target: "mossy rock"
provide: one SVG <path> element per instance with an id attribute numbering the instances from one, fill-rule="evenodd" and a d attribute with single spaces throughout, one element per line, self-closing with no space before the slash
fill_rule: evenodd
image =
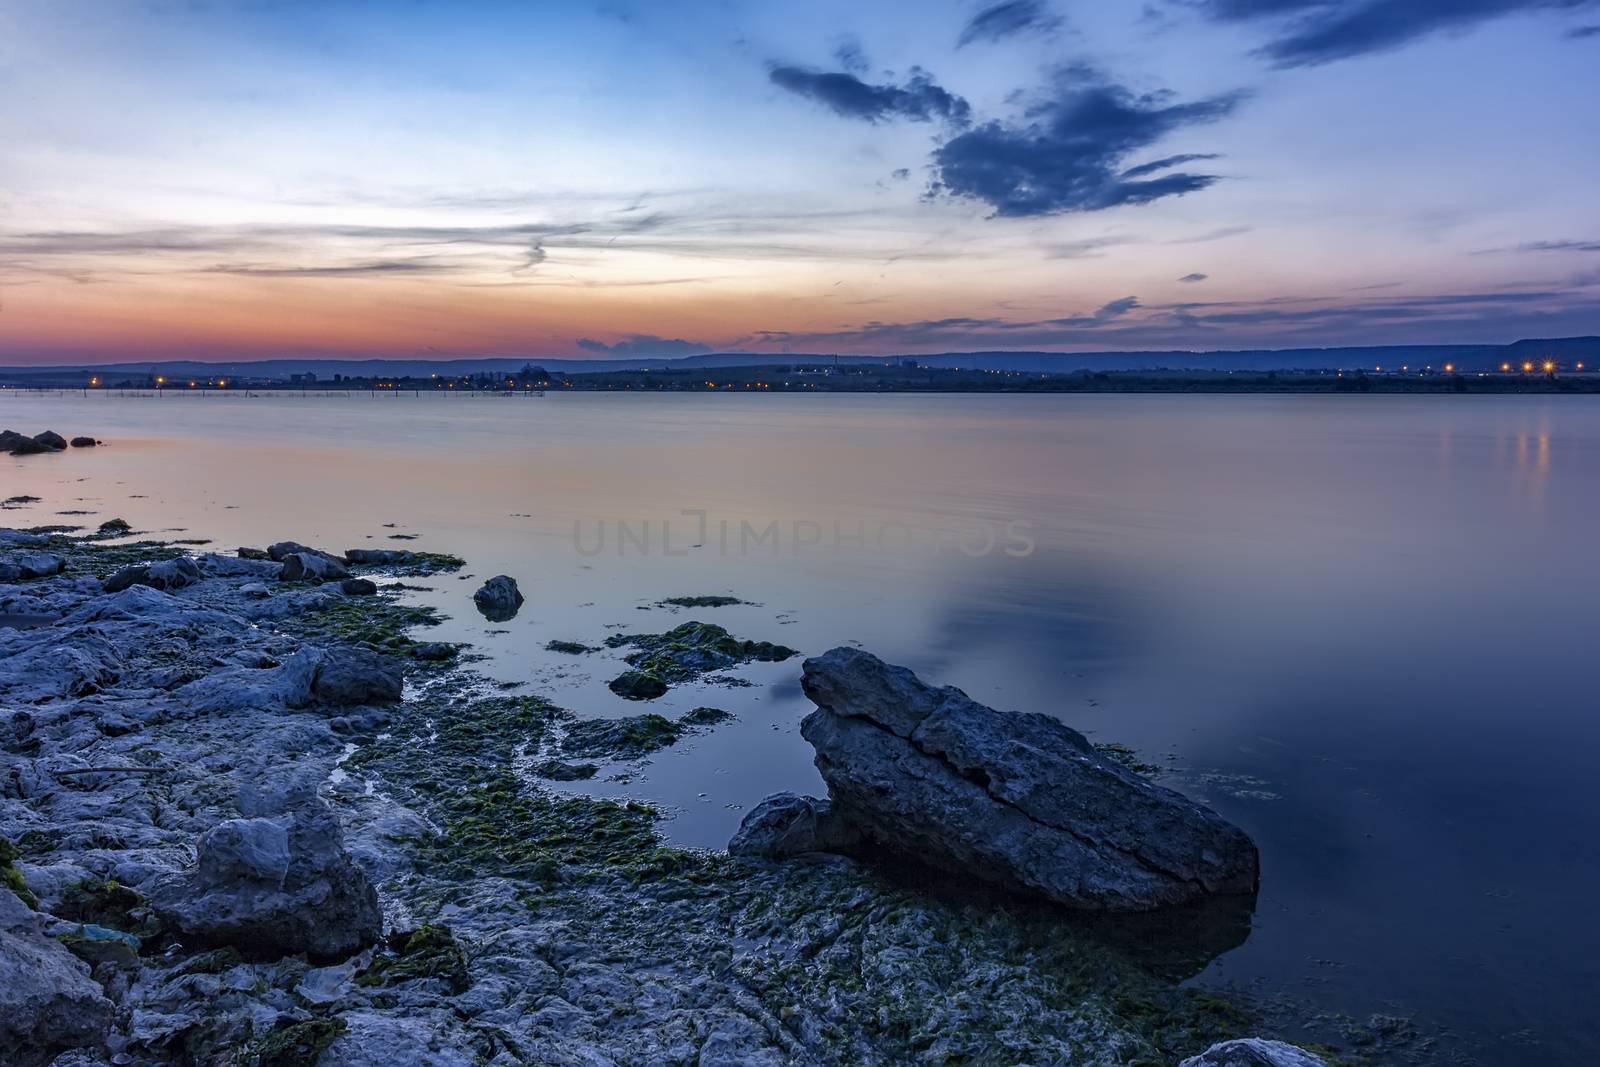
<path id="1" fill-rule="evenodd" d="M 316 1018 L 275 1029 L 250 1045 L 235 1058 L 236 1067 L 313 1067 L 338 1037 L 347 1031 L 348 1025 L 340 1018 Z"/>
<path id="2" fill-rule="evenodd" d="M 471 985 L 465 956 L 449 927 L 441 924 L 425 924 L 413 930 L 390 933 L 385 946 L 392 955 L 379 955 L 356 979 L 357 985 L 378 986 L 425 978 L 443 980 L 455 994 L 464 993 Z"/>
<path id="3" fill-rule="evenodd" d="M 599 768 L 594 763 L 573 763 L 555 759 L 547 759 L 535 764 L 532 769 L 538 777 L 553 781 L 572 781 L 587 780 L 594 777 Z"/>
<path id="4" fill-rule="evenodd" d="M 749 604 L 737 597 L 722 595 L 698 595 L 667 598 L 658 602 L 658 606 L 665 606 L 687 608 L 709 608 Z"/>
<path id="5" fill-rule="evenodd" d="M 121 536 L 131 532 L 132 528 L 131 524 L 120 518 L 115 518 L 102 523 L 98 528 L 99 535 L 107 537 Z"/>
<path id="6" fill-rule="evenodd" d="M 561 743 L 563 755 L 617 759 L 635 759 L 674 744 L 682 733 L 676 723 L 660 715 L 648 713 L 623 719 L 598 719 L 575 723 L 568 730 Z"/>
<path id="7" fill-rule="evenodd" d="M 668 684 L 658 676 L 645 671 L 630 670 L 608 682 L 608 688 L 617 695 L 628 700 L 650 700 L 664 695 L 668 690 Z"/>
<path id="8" fill-rule="evenodd" d="M 39 899 L 28 887 L 22 873 L 13 864 L 20 854 L 19 850 L 6 837 L 0 837 L 0 885 L 14 893 L 31 909 L 37 910 L 39 906 Z"/>
<path id="9" fill-rule="evenodd" d="M 156 937 L 161 931 L 161 925 L 139 892 L 114 880 L 86 879 L 69 886 L 54 911 L 59 917 L 80 923 L 96 925 L 135 935 L 142 939 Z"/>
<path id="10" fill-rule="evenodd" d="M 733 714 L 725 710 L 713 707 L 698 707 L 686 713 L 677 720 L 680 726 L 689 727 L 707 727 L 719 724 L 732 718 Z"/>
<path id="11" fill-rule="evenodd" d="M 562 640 L 550 640 L 545 646 L 546 651 L 570 655 L 580 655 L 598 651 L 594 647 L 574 641 Z"/>

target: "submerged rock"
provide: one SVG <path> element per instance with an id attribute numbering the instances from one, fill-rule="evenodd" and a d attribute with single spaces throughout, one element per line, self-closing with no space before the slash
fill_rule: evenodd
<path id="1" fill-rule="evenodd" d="M 979 704 L 954 687 L 931 688 L 909 671 L 853 648 L 838 648 L 804 663 L 802 688 L 818 708 L 802 722 L 802 736 L 816 748 L 815 761 L 839 813 L 883 851 L 1077 908 L 1110 911 L 1141 911 L 1181 904 L 1213 894 L 1250 894 L 1258 883 L 1257 848 L 1244 832 L 1182 794 L 1156 786 L 1095 750 L 1085 737 L 1048 715 L 998 711 Z"/>
<path id="2" fill-rule="evenodd" d="M 414 559 L 414 553 L 403 550 L 373 549 L 348 549 L 344 554 L 345 561 L 352 565 L 391 565 L 411 563 Z"/>
<path id="3" fill-rule="evenodd" d="M 44 931 L 44 920 L 11 891 L 0 887 L 0 1052 L 6 1065 L 48 1064 L 55 1054 L 70 1048 L 100 1046 L 109 1028 L 114 1007 L 91 977 L 89 967 Z"/>
<path id="4" fill-rule="evenodd" d="M 310 797 L 275 815 L 235 819 L 220 823 L 201 837 L 197 865 L 192 871 L 160 881 L 149 895 L 159 917 L 190 943 L 207 947 L 231 946 L 250 958 L 275 958 L 300 952 L 316 960 L 344 958 L 378 941 L 383 922 L 375 889 L 345 851 L 338 818 L 321 800 Z"/>
<path id="5" fill-rule="evenodd" d="M 781 793 L 766 798 L 746 815 L 728 846 L 730 855 L 754 858 L 777 859 L 813 852 L 841 852 L 853 847 L 860 842 L 860 832 L 838 814 L 830 802 L 792 793 Z"/>
<path id="6" fill-rule="evenodd" d="M 645 700 L 654 699 L 665 694 L 669 687 L 662 679 L 648 672 L 628 671 L 610 681 L 607 686 L 612 692 L 624 699 L 633 700 Z"/>
<path id="7" fill-rule="evenodd" d="M 525 601 L 513 577 L 498 575 L 488 580 L 472 596 L 480 612 L 491 621 L 500 622 L 512 619 Z"/>
<path id="8" fill-rule="evenodd" d="M 1183 1060 L 1179 1067 L 1327 1067 L 1327 1062 L 1321 1057 L 1301 1048 L 1281 1042 L 1257 1038 L 1247 1038 L 1217 1043 L 1199 1055 Z"/>

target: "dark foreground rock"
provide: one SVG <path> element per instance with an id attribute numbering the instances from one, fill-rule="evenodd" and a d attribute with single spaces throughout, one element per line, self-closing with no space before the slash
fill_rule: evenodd
<path id="1" fill-rule="evenodd" d="M 194 944 L 210 947 L 232 947 L 248 958 L 275 958 L 300 952 L 314 959 L 342 959 L 379 940 L 383 921 L 375 889 L 345 851 L 338 818 L 320 799 L 305 796 L 282 811 L 222 822 L 201 837 L 195 870 L 156 885 L 150 900 L 161 919 Z"/>
<path id="2" fill-rule="evenodd" d="M 318 552 L 302 551 L 289 553 L 281 556 L 282 569 L 279 577 L 285 581 L 307 580 L 320 581 L 341 581 L 351 576 L 342 560 Z"/>
<path id="3" fill-rule="evenodd" d="M 1184 1060 L 1179 1067 L 1328 1067 L 1324 1059 L 1301 1048 L 1281 1042 L 1256 1038 L 1247 1038 L 1215 1044 L 1201 1054 Z"/>
<path id="4" fill-rule="evenodd" d="M 1080 734 L 1047 715 L 996 711 L 977 703 L 953 687 L 935 688 L 857 648 L 838 648 L 804 663 L 802 687 L 819 708 L 802 722 L 802 735 L 816 750 L 815 759 L 838 813 L 880 850 L 1076 908 L 1104 911 L 1142 911 L 1182 904 L 1213 894 L 1252 894 L 1258 881 L 1257 851 L 1247 834 L 1188 797 L 1152 784 L 1099 752 Z"/>
<path id="5" fill-rule="evenodd" d="M 44 931 L 44 920 L 8 889 L 0 888 L 0 1062 L 17 1067 L 46 1063 L 61 1050 L 99 1044 L 110 1026 L 113 1006 L 90 975 L 90 968 Z"/>
<path id="6" fill-rule="evenodd" d="M 500 622 L 513 618 L 524 602 L 524 598 L 513 578 L 505 575 L 499 575 L 490 579 L 473 594 L 473 599 L 481 614 L 491 621 Z"/>
<path id="7" fill-rule="evenodd" d="M 70 446 L 75 448 L 94 447 L 98 446 L 99 440 L 89 436 L 76 436 L 69 440 Z"/>
<path id="8" fill-rule="evenodd" d="M 763 800 L 743 820 L 738 831 L 727 847 L 731 855 L 753 858 L 776 859 L 816 852 L 842 852 L 860 844 L 860 832 L 838 814 L 830 802 L 792 793 L 780 793 Z"/>

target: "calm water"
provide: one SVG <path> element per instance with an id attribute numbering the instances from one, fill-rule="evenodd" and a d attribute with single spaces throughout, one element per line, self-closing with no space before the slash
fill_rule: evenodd
<path id="1" fill-rule="evenodd" d="M 473 641 L 497 676 L 531 681 L 583 715 L 615 716 L 643 710 L 608 693 L 612 654 L 572 659 L 542 651 L 552 637 L 597 643 L 616 629 L 655 631 L 695 617 L 812 652 L 852 641 L 997 706 L 1053 712 L 1099 740 L 1126 743 L 1251 832 L 1262 847 L 1263 884 L 1250 939 L 1214 962 L 1200 981 L 1250 985 L 1333 1010 L 1412 1015 L 1455 1036 L 1451 1054 L 1486 1064 L 1587 1063 L 1600 1059 L 1600 926 L 1593 914 L 1600 887 L 1600 719 L 1595 715 L 1596 605 L 1600 603 L 1600 402 L 1584 398 L 753 396 L 473 398 L 0 397 L 0 427 L 97 434 L 110 448 L 0 462 L 0 496 L 33 492 L 44 502 L 0 515 L 11 526 L 122 516 L 147 531 L 180 527 L 228 548 L 289 537 L 334 549 L 389 544 L 450 550 L 468 558 L 473 579 L 437 578 L 426 598 L 454 616 L 440 636 Z M 686 844 L 721 846 L 748 807 L 772 790 L 821 788 L 796 724 L 806 711 L 795 662 L 745 669 L 752 688 L 686 686 L 651 706 L 670 714 L 706 703 L 736 711 L 737 721 L 658 756 L 629 782 L 599 781 L 586 789 L 654 798 L 675 813 L 665 832 Z M 517 577 L 529 601 L 512 623 L 488 625 L 467 600 L 480 579 L 502 571 Z M 677 614 L 650 606 L 665 596 L 729 592 L 758 605 Z"/>

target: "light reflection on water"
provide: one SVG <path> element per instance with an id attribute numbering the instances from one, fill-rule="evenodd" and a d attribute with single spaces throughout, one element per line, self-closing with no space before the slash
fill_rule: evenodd
<path id="1" fill-rule="evenodd" d="M 549 396 L 545 399 L 0 397 L 0 426 L 99 435 L 109 448 L 0 462 L 0 496 L 35 492 L 45 502 L 0 516 L 11 525 L 50 522 L 54 511 L 90 508 L 152 530 L 182 526 L 225 547 L 292 538 L 338 550 L 384 543 L 458 552 L 472 577 L 433 578 L 427 598 L 453 616 L 438 636 L 472 641 L 497 677 L 531 682 L 580 714 L 613 716 L 643 711 L 607 691 L 618 654 L 573 658 L 543 651 L 555 637 L 597 644 L 616 631 L 657 631 L 696 617 L 813 653 L 850 641 L 998 706 L 1051 711 L 1100 740 L 1125 743 L 1255 834 L 1263 852 L 1263 887 L 1250 939 L 1212 965 L 1207 979 L 1265 984 L 1356 1013 L 1415 1013 L 1466 1034 L 1487 1063 L 1583 1063 L 1600 1056 L 1590 999 L 1600 984 L 1600 927 L 1590 916 L 1600 885 L 1600 812 L 1589 786 L 1600 763 L 1592 674 L 1600 498 L 1600 406 L 1586 398 L 1221 397 Z M 684 844 L 722 845 L 747 807 L 770 791 L 821 787 L 796 728 L 806 710 L 794 662 L 742 669 L 753 688 L 683 687 L 647 707 L 672 716 L 707 703 L 734 711 L 738 720 L 662 753 L 633 778 L 581 787 L 662 801 L 675 815 L 665 831 Z M 470 608 L 470 590 L 496 572 L 516 576 L 529 601 L 514 621 L 490 626 Z M 652 605 L 666 596 L 729 592 L 755 605 L 676 613 Z M 780 530 L 778 543 L 724 549 L 715 532 L 719 521 Z M 618 524 L 655 530 L 649 551 L 617 549 Z M 613 534 L 600 554 L 578 551 L 574 524 L 589 538 L 602 524 Z M 1008 555 L 1011 524 L 1021 522 L 1033 551 Z M 795 543 L 806 523 L 823 530 L 819 545 Z M 912 548 L 874 534 L 912 530 Z"/>

